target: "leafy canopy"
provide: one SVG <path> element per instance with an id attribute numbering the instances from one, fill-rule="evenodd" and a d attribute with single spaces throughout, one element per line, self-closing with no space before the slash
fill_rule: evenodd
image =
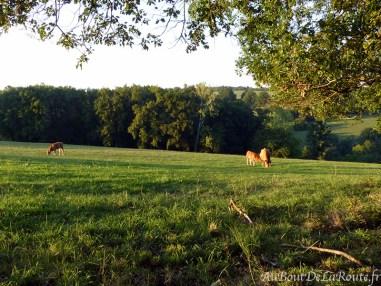
<path id="1" fill-rule="evenodd" d="M 193 50 L 199 45 L 208 46 L 203 32 L 206 25 L 191 20 L 188 13 L 193 1 L 181 0 L 150 0 L 144 1 L 134 0 L 23 0 L 1 0 L 0 5 L 0 33 L 8 31 L 13 26 L 22 25 L 38 34 L 42 40 L 53 38 L 57 39 L 57 44 L 69 48 L 79 48 L 83 53 L 79 61 L 80 65 L 88 60 L 88 56 L 93 50 L 93 46 L 97 44 L 127 46 L 139 45 L 146 50 L 151 46 L 159 46 L 163 43 L 162 39 L 166 31 L 175 29 L 178 34 L 178 40 L 182 40 L 188 43 L 188 51 Z"/>
<path id="2" fill-rule="evenodd" d="M 328 115 L 338 113 L 347 113 L 355 110 L 368 109 L 375 111 L 380 109 L 380 96 L 370 90 L 375 87 L 381 82 L 381 2 L 376 0 L 366 0 L 354 1 L 350 0 L 330 1 L 325 0 L 309 1 L 236 1 L 233 7 L 240 11 L 238 36 L 242 47 L 242 56 L 239 62 L 240 66 L 247 68 L 257 82 L 269 86 L 273 96 L 278 103 L 288 106 L 296 107 L 300 110 L 317 115 Z M 362 104 L 365 99 L 367 105 Z"/>
<path id="3" fill-rule="evenodd" d="M 241 45 L 242 53 L 238 62 L 240 67 L 252 75 L 258 84 L 270 88 L 273 100 L 280 105 L 296 108 L 304 112 L 322 116 L 364 110 L 379 111 L 381 102 L 381 1 L 377 0 L 149 0 L 145 1 L 133 0 L 26 0 L 0 1 L 0 31 L 5 31 L 17 24 L 25 25 L 39 34 L 42 39 L 58 37 L 58 44 L 69 48 L 82 47 L 84 51 L 79 63 L 85 62 L 94 44 L 130 46 L 139 44 L 146 49 L 150 46 L 158 46 L 162 45 L 164 32 L 173 29 L 178 33 L 178 40 L 186 42 L 188 51 L 196 50 L 199 46 L 208 47 L 207 38 L 222 33 L 237 37 Z"/>

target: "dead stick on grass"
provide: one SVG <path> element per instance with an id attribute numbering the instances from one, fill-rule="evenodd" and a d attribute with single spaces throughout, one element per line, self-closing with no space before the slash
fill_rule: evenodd
<path id="1" fill-rule="evenodd" d="M 249 224 L 253 224 L 252 220 L 250 218 L 242 209 L 238 207 L 233 199 L 230 199 L 229 203 L 229 207 L 228 205 L 230 211 L 236 211 L 239 215 L 243 217 L 247 220 Z"/>
<path id="2" fill-rule="evenodd" d="M 323 252 L 337 255 L 342 256 L 353 262 L 358 265 L 361 266 L 363 265 L 362 262 L 361 262 L 352 256 L 342 251 L 332 249 L 316 247 L 317 246 L 310 246 L 308 247 L 304 246 L 300 246 L 291 244 L 283 244 L 281 245 L 287 247 L 302 248 L 308 250 L 314 250 L 319 252 Z"/>

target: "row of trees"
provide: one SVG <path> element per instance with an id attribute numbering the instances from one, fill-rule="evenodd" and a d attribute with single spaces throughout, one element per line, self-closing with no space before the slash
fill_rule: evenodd
<path id="1" fill-rule="evenodd" d="M 233 89 L 228 87 L 212 88 L 201 85 L 179 88 L 165 89 L 153 86 L 142 86 L 122 87 L 114 89 L 88 90 L 79 90 L 67 87 L 35 86 L 23 88 L 7 88 L 0 92 L 0 140 L 46 142 L 61 141 L 74 144 L 126 147 L 242 154 L 248 149 L 258 150 L 264 146 L 270 148 L 274 156 L 299 158 L 377 162 L 381 161 L 381 120 L 376 128 L 366 130 L 357 138 L 341 139 L 330 132 L 329 125 L 310 116 L 302 117 L 296 112 L 269 106 L 269 94 L 264 90 L 248 89 Z"/>
<path id="2" fill-rule="evenodd" d="M 0 138 L 6 140 L 52 142 L 50 141 L 62 140 L 68 143 L 126 147 L 155 148 L 159 149 L 232 153 L 241 153 L 250 146 L 257 130 L 261 129 L 261 119 L 252 112 L 252 106 L 247 102 L 238 98 L 231 88 L 209 88 L 204 85 L 167 89 L 151 86 L 146 87 L 138 86 L 96 90 L 79 90 L 67 87 L 34 86 L 25 88 L 7 88 L 0 92 Z"/>
<path id="3" fill-rule="evenodd" d="M 118 88 L 114 90 L 105 89 L 100 90 L 94 105 L 96 113 L 100 121 L 100 135 L 105 146 L 121 146 L 175 150 L 233 153 L 241 153 L 248 148 L 255 135 L 256 130 L 260 127 L 260 120 L 255 116 L 247 103 L 237 98 L 231 88 L 210 89 L 204 85 L 193 87 L 166 89 L 155 87 L 142 87 L 138 86 Z"/>
<path id="4" fill-rule="evenodd" d="M 25 88 L 15 88 L 9 87 L 0 92 L 0 138 L 4 140 L 47 142 L 58 140 L 79 144 L 92 144 L 96 145 L 101 143 L 100 139 L 96 131 L 99 125 L 99 121 L 94 111 L 94 103 L 97 97 L 97 92 L 94 90 L 79 90 L 67 87 L 63 88 L 56 88 L 49 86 L 32 86 Z"/>

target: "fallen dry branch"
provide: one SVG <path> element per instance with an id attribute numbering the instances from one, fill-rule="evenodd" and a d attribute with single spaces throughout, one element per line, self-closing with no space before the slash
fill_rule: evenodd
<path id="1" fill-rule="evenodd" d="M 228 208 L 231 212 L 234 211 L 238 213 L 239 215 L 247 220 L 249 224 L 253 224 L 252 220 L 250 218 L 241 208 L 237 206 L 235 201 L 232 199 L 230 199 Z"/>
<path id="2" fill-rule="evenodd" d="M 301 244 L 301 246 L 290 244 L 283 244 L 281 245 L 287 247 L 302 248 L 308 250 L 314 250 L 319 252 L 323 252 L 338 255 L 344 257 L 358 265 L 360 266 L 364 265 L 361 262 L 352 256 L 342 251 L 332 249 L 316 247 L 317 246 L 308 246 L 310 247 L 302 246 Z"/>

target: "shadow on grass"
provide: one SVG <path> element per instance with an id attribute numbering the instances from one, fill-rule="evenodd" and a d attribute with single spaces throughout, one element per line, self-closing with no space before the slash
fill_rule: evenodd
<path id="1" fill-rule="evenodd" d="M 43 285 L 37 281 L 44 281 L 48 279 L 48 273 L 61 273 L 63 265 L 67 269 L 80 269 L 79 275 L 76 279 L 87 277 L 95 284 L 103 283 L 105 273 L 113 273 L 121 278 L 127 275 L 134 279 L 143 273 L 160 276 L 170 269 L 183 272 L 173 283 L 177 285 L 189 275 L 187 282 L 193 281 L 195 285 L 211 285 L 210 276 L 205 274 L 205 268 L 214 263 L 214 276 L 219 274 L 226 265 L 217 260 L 208 262 L 211 251 L 215 251 L 217 241 L 207 233 L 207 223 L 206 218 L 201 228 L 197 220 L 185 219 L 176 220 L 159 213 L 157 218 L 165 222 L 165 228 L 148 224 L 152 217 L 151 211 L 155 204 L 147 205 L 149 197 L 145 195 L 144 200 L 138 198 L 121 202 L 100 202 L 78 206 L 59 200 L 47 200 L 41 205 L 33 210 L 21 209 L 13 213 L 4 213 L 0 219 L 1 227 L 4 231 L 4 237 L 9 239 L 11 244 L 8 249 L 0 249 L 0 254 L 4 255 L 12 267 L 0 268 L 0 275 L 11 278 L 13 269 L 22 269 L 29 263 L 38 262 L 41 275 L 34 277 L 29 276 L 24 278 L 32 285 Z M 120 269 L 116 269 L 116 263 L 125 261 Z M 56 280 L 62 282 L 63 276 L 56 276 Z M 21 237 L 16 241 L 12 240 L 13 235 Z M 194 213 L 200 206 L 196 204 Z M 150 282 L 142 285 L 152 285 Z M 177 201 L 173 200 L 172 205 Z"/>
<path id="2" fill-rule="evenodd" d="M 163 194 L 181 195 L 185 192 L 191 191 L 193 192 L 200 187 L 204 188 L 211 184 L 207 180 L 203 180 L 196 178 L 192 179 L 178 178 L 168 178 L 166 177 L 161 180 L 151 181 L 147 181 L 146 178 L 141 176 L 136 179 L 125 178 L 97 179 L 92 179 L 85 176 L 71 180 L 71 175 L 67 174 L 59 178 L 53 183 L 49 181 L 42 182 L 37 179 L 36 182 L 27 182 L 28 176 L 22 177 L 18 177 L 19 182 L 8 182 L 0 184 L 0 194 L 4 195 L 7 194 L 13 197 L 41 195 L 51 196 L 60 195 L 58 196 L 71 195 L 112 195 L 120 193 L 126 193 L 129 195 L 152 194 L 150 195 Z M 223 182 L 213 182 L 213 188 L 222 190 L 226 189 L 227 183 Z"/>
<path id="3" fill-rule="evenodd" d="M 43 157 L 31 156 L 7 155 L 1 154 L 0 159 L 7 160 L 12 160 L 12 162 L 23 164 L 35 163 L 40 164 L 45 164 L 46 167 L 57 168 L 61 166 L 67 167 L 72 165 L 74 166 L 83 168 L 88 167 L 115 167 L 137 169 L 148 169 L 171 170 L 187 170 L 198 171 L 221 170 L 230 170 L 233 166 L 220 166 L 216 164 L 209 168 L 195 164 L 190 163 L 188 164 L 183 164 L 183 161 L 176 161 L 166 160 L 172 163 L 166 163 L 162 161 L 148 163 L 144 162 L 144 158 L 140 161 L 135 157 L 133 161 L 129 161 L 127 157 L 125 161 L 115 160 L 87 159 L 85 158 L 81 159 L 65 157 Z M 235 167 L 241 168 L 242 164 Z"/>

